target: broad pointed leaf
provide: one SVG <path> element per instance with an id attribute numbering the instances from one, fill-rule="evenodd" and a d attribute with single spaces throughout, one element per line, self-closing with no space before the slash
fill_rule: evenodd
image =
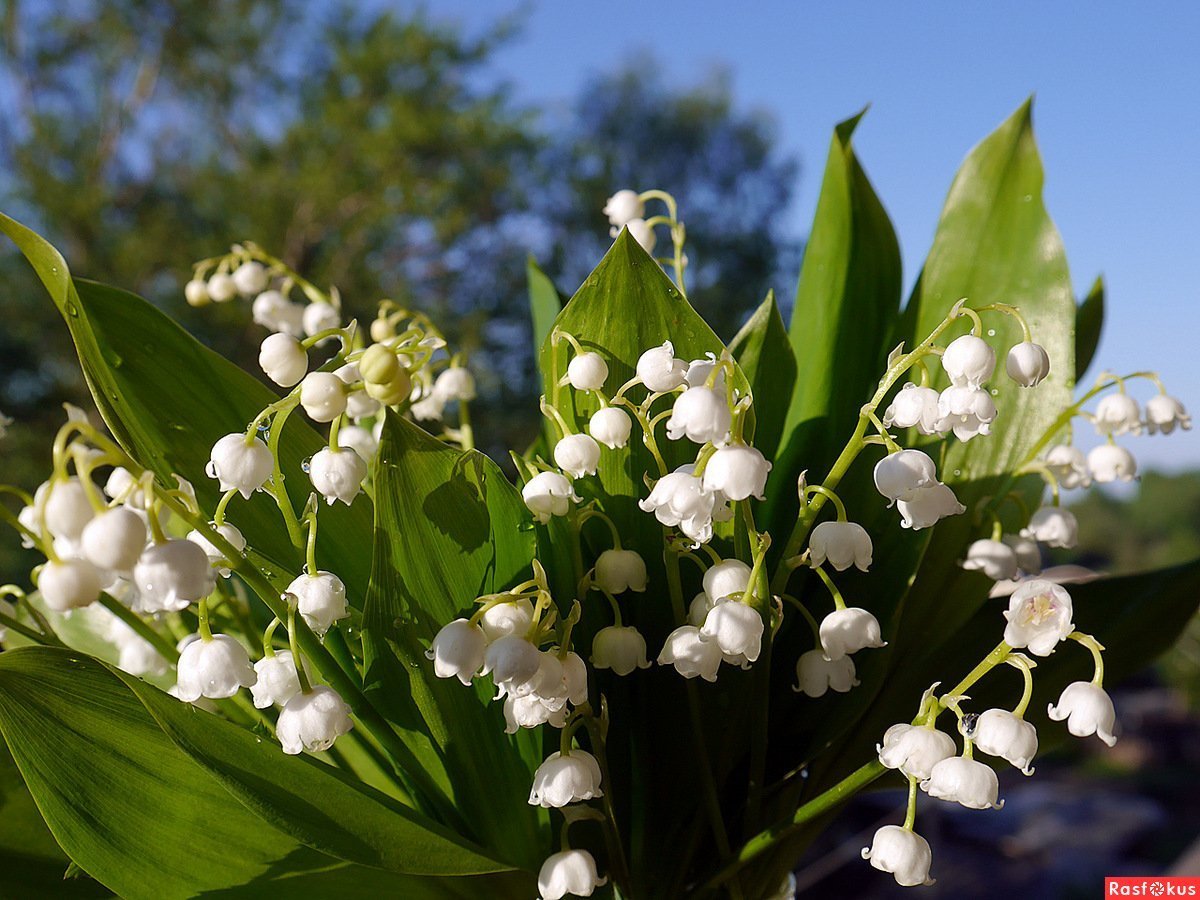
<path id="1" fill-rule="evenodd" d="M 1098 275 L 1087 295 L 1079 305 L 1076 313 L 1075 330 L 1075 381 L 1081 380 L 1093 361 L 1102 332 L 1105 308 L 1106 290 L 1103 277 Z"/>
<path id="2" fill-rule="evenodd" d="M 730 343 L 729 349 L 749 381 L 756 412 L 755 445 L 769 460 L 774 458 L 781 439 L 795 381 L 797 368 L 795 356 L 772 290 Z"/>

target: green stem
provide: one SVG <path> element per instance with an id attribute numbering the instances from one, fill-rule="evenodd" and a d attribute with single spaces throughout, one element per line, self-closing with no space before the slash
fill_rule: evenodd
<path id="1" fill-rule="evenodd" d="M 289 598 L 287 625 L 290 649 L 292 654 L 293 662 L 302 693 L 307 694 L 313 692 L 305 671 L 304 658 L 301 654 L 297 637 L 296 624 L 296 609 L 294 604 Z"/>
<path id="2" fill-rule="evenodd" d="M 912 831 L 915 822 L 917 807 L 918 779 L 914 777 L 909 777 L 909 785 L 908 800 L 905 820 L 903 824 L 903 828 L 908 831 Z"/>
<path id="3" fill-rule="evenodd" d="M 174 664 L 178 658 L 178 652 L 172 643 L 154 629 L 139 615 L 106 592 L 101 592 L 99 599 L 100 604 L 112 614 L 123 622 L 140 637 L 149 644 L 169 663 Z"/>

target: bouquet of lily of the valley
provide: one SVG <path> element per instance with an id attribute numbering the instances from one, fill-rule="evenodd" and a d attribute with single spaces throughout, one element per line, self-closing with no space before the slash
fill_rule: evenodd
<path id="1" fill-rule="evenodd" d="M 266 335 L 258 361 L 271 387 L 201 346 L 150 304 L 118 289 L 73 277 L 54 248 L 10 218 L 0 225 L 33 265 L 69 327 L 104 426 L 73 408 L 52 446 L 47 479 L 32 495 L 12 487 L 0 514 L 44 561 L 0 603 L 0 728 L 6 740 L 3 838 L 29 866 L 2 875 L 27 893 L 68 867 L 124 897 L 265 896 L 278 889 L 316 897 L 789 897 L 794 864 L 847 798 L 872 785 L 907 787 L 908 807 L 875 833 L 861 855 L 904 886 L 931 882 L 938 863 L 918 823 L 922 805 L 949 801 L 987 813 L 1002 804 L 998 772 L 1032 773 L 1040 748 L 1069 736 L 1117 740 L 1110 684 L 1167 648 L 1197 606 L 1200 564 L 1117 579 L 1042 570 L 1043 547 L 1072 547 L 1077 523 L 1063 501 L 1069 489 L 1136 476 L 1128 436 L 1190 427 L 1189 416 L 1152 373 L 1104 374 L 1077 389 L 1098 342 L 1102 293 L 1076 305 L 1060 240 L 1041 202 L 1042 175 L 1026 105 L 974 150 L 953 182 L 922 276 L 903 308 L 897 238 L 851 147 L 856 118 L 836 128 L 789 327 L 770 296 L 725 344 L 688 305 L 686 231 L 674 198 L 664 191 L 618 190 L 605 208 L 615 243 L 565 306 L 550 279 L 530 265 L 530 290 L 545 426 L 530 447 L 497 462 L 476 451 L 469 406 L 483 401 L 467 360 L 422 312 L 384 300 L 372 322 L 345 321 L 339 299 L 251 242 L 198 264 L 184 294 L 193 306 L 246 300 Z M 1085 455 L 1072 437 L 1093 426 L 1105 439 Z"/>

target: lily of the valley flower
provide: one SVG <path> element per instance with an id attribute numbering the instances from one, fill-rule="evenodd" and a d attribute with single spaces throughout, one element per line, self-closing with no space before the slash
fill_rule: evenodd
<path id="1" fill-rule="evenodd" d="M 649 392 L 656 393 L 670 391 L 684 384 L 688 370 L 688 362 L 675 358 L 673 344 L 668 341 L 659 347 L 649 349 L 642 353 L 636 364 L 636 374 Z"/>
<path id="2" fill-rule="evenodd" d="M 499 638 L 488 645 L 485 652 L 482 674 L 491 674 L 500 696 L 516 693 L 538 675 L 542 660 L 540 652 L 537 647 L 521 635 L 511 634 Z"/>
<path id="3" fill-rule="evenodd" d="M 1103 435 L 1118 435 L 1128 433 L 1138 434 L 1142 429 L 1142 424 L 1139 405 L 1135 399 L 1122 392 L 1105 396 L 1098 404 L 1094 416 L 1094 421 L 1097 431 Z"/>
<path id="4" fill-rule="evenodd" d="M 1018 570 L 1018 563 L 1015 551 L 1006 542 L 988 539 L 981 539 L 973 542 L 969 547 L 965 558 L 961 564 L 962 569 L 980 571 L 994 581 L 1002 581 L 1014 578 Z"/>
<path id="5" fill-rule="evenodd" d="M 1058 704 L 1049 704 L 1048 715 L 1054 721 L 1067 721 L 1068 730 L 1073 736 L 1086 737 L 1095 734 L 1110 747 L 1114 745 L 1117 739 L 1115 732 L 1116 716 L 1111 698 L 1101 687 L 1090 682 L 1078 681 L 1067 686 L 1061 694 Z"/>
<path id="6" fill-rule="evenodd" d="M 928 841 L 911 830 L 895 825 L 885 825 L 876 831 L 870 848 L 863 848 L 862 857 L 870 862 L 873 868 L 892 874 L 899 885 L 907 887 L 933 884 L 935 880 L 929 877 L 932 856 Z"/>
<path id="7" fill-rule="evenodd" d="M 1056 478 L 1063 489 L 1071 489 L 1090 486 L 1092 480 L 1085 456 L 1082 451 L 1072 445 L 1056 445 L 1047 452 L 1044 462 L 1047 467 Z"/>
<path id="8" fill-rule="evenodd" d="M 330 372 L 309 372 L 300 383 L 300 402 L 307 415 L 314 421 L 320 423 L 332 422 L 346 411 L 347 404 L 346 393 L 346 384 L 336 375 Z"/>
<path id="9" fill-rule="evenodd" d="M 556 472 L 541 472 L 531 478 L 522 489 L 522 496 L 526 505 L 538 523 L 547 524 L 553 516 L 565 516 L 569 511 L 571 502 L 580 502 L 581 498 L 575 494 L 571 482 L 561 474 Z"/>
<path id="10" fill-rule="evenodd" d="M 676 400 L 666 424 L 667 437 L 671 440 L 678 440 L 685 437 L 698 444 L 712 443 L 717 444 L 725 440 L 732 421 L 732 413 L 723 391 L 701 385 L 687 388 Z"/>
<path id="11" fill-rule="evenodd" d="M 619 449 L 627 446 L 632 427 L 632 422 L 628 414 L 619 408 L 608 406 L 597 410 L 590 419 L 588 425 L 588 431 L 595 440 L 611 449 Z"/>
<path id="12" fill-rule="evenodd" d="M 522 597 L 514 600 L 498 603 L 486 609 L 480 618 L 479 625 L 482 629 L 489 643 L 501 637 L 512 635 L 523 636 L 528 632 L 533 616 L 533 605 L 529 599 Z"/>
<path id="13" fill-rule="evenodd" d="M 883 457 L 876 465 L 874 471 L 874 479 L 878 491 L 891 502 L 912 500 L 923 489 L 937 484 L 936 467 L 932 459 L 920 450 L 902 450 Z"/>
<path id="14" fill-rule="evenodd" d="M 620 228 L 634 219 L 643 217 L 645 209 L 644 204 L 637 191 L 629 189 L 621 189 L 607 199 L 603 212 L 613 227 Z"/>
<path id="15" fill-rule="evenodd" d="M 290 301 L 278 290 L 268 290 L 259 294 L 254 300 L 251 307 L 251 313 L 254 322 L 276 333 L 285 334 L 297 339 L 303 335 L 303 323 L 304 305 Z"/>
<path id="16" fill-rule="evenodd" d="M 476 398 L 476 385 L 474 377 L 470 371 L 464 367 L 454 366 L 441 372 L 435 380 L 433 388 L 433 395 L 437 397 L 444 403 L 452 401 L 468 402 Z"/>
<path id="17" fill-rule="evenodd" d="M 966 511 L 965 506 L 960 503 L 950 487 L 939 482 L 930 485 L 912 492 L 909 499 L 901 499 L 897 501 L 897 508 L 901 516 L 901 526 L 916 530 L 931 527 L 943 518 L 961 514 Z"/>
<path id="18" fill-rule="evenodd" d="M 187 536 L 187 540 L 197 544 L 205 553 L 211 566 L 215 568 L 222 576 L 227 577 L 231 574 L 231 568 L 233 561 L 227 558 L 224 552 L 218 548 L 204 534 L 197 530 L 191 530 Z M 237 527 L 226 522 L 219 525 L 209 525 L 216 531 L 239 553 L 244 550 L 246 543 L 245 537 Z"/>
<path id="19" fill-rule="evenodd" d="M 863 572 L 868 571 L 872 561 L 873 546 L 869 535 L 861 525 L 852 522 L 828 521 L 815 526 L 809 539 L 810 563 L 815 567 L 827 562 L 838 571 L 844 571 L 853 565 Z"/>
<path id="20" fill-rule="evenodd" d="M 540 900 L 559 900 L 568 895 L 583 897 L 590 897 L 596 888 L 607 884 L 607 878 L 602 878 L 598 875 L 595 860 L 587 850 L 571 849 L 552 854 L 543 864 L 538 874 L 538 885 Z"/>
<path id="21" fill-rule="evenodd" d="M 47 562 L 42 568 L 37 579 L 37 586 L 43 600 L 50 609 L 61 612 L 86 606 L 97 600 L 102 589 L 101 573 L 90 561 L 78 559 L 63 559 Z"/>
<path id="22" fill-rule="evenodd" d="M 244 433 L 225 435 L 217 441 L 212 448 L 206 470 L 209 477 L 218 479 L 220 491 L 236 490 L 246 499 L 263 486 L 272 473 L 274 465 L 274 459 L 267 445 L 256 437 L 248 439 Z"/>
<path id="23" fill-rule="evenodd" d="M 215 586 L 215 576 L 205 550 L 193 542 L 181 539 L 167 541 L 148 548 L 143 552 L 133 570 L 133 579 L 139 591 L 138 602 L 142 612 L 164 612 L 179 611 L 209 595 Z"/>
<path id="24" fill-rule="evenodd" d="M 264 290 L 268 284 L 268 275 L 263 265 L 256 261 L 250 260 L 239 265 L 232 274 L 232 280 L 238 292 L 245 296 L 255 295 Z"/>
<path id="25" fill-rule="evenodd" d="M 835 661 L 866 648 L 879 648 L 886 645 L 882 639 L 879 622 L 873 615 L 864 609 L 852 607 L 831 611 L 821 622 L 819 628 L 822 649 L 827 660 Z"/>
<path id="26" fill-rule="evenodd" d="M 890 769 L 897 769 L 907 776 L 923 780 L 928 779 L 936 765 L 944 760 L 956 755 L 956 744 L 950 735 L 931 727 L 901 723 L 893 725 L 885 732 L 882 744 L 877 745 L 876 749 L 880 763 Z"/>
<path id="27" fill-rule="evenodd" d="M 814 649 L 801 654 L 796 665 L 797 684 L 793 687 L 794 691 L 803 693 L 810 698 L 822 697 L 829 689 L 844 694 L 860 684 L 852 657 L 844 656 L 838 660 L 827 660 L 820 649 Z"/>
<path id="28" fill-rule="evenodd" d="M 1001 809 L 1004 801 L 998 801 L 998 779 L 994 770 L 985 763 L 959 756 L 953 756 L 935 763 L 928 778 L 922 781 L 921 786 L 931 797 L 957 803 L 971 809 Z"/>
<path id="29" fill-rule="evenodd" d="M 593 755 L 583 750 L 573 749 L 566 756 L 559 752 L 553 753 L 536 769 L 528 802 L 532 805 L 548 808 L 561 808 L 570 804 L 604 796 L 601 787 L 602 774 L 598 763 Z"/>
<path id="30" fill-rule="evenodd" d="M 612 625 L 604 628 L 597 632 L 593 640 L 591 662 L 596 669 L 611 669 L 617 676 L 625 676 L 640 668 L 650 667 L 645 639 L 635 627 Z"/>
<path id="31" fill-rule="evenodd" d="M 184 291 L 185 300 L 190 306 L 197 307 L 201 307 L 207 305 L 211 299 L 208 292 L 207 282 L 202 279 L 195 278 L 190 280 L 185 284 Z"/>
<path id="32" fill-rule="evenodd" d="M 602 389 L 608 376 L 608 367 L 604 359 L 598 354 L 594 352 L 583 352 L 572 358 L 567 367 L 567 381 L 577 391 L 593 391 Z"/>
<path id="33" fill-rule="evenodd" d="M 660 523 L 669 527 L 678 526 L 690 539 L 705 544 L 712 536 L 712 518 L 716 499 L 713 493 L 704 489 L 700 479 L 691 474 L 693 466 L 685 465 L 659 479 L 646 499 L 638 501 L 639 508 L 646 512 L 652 512 Z"/>
<path id="34" fill-rule="evenodd" d="M 256 683 L 257 676 L 244 646 L 230 635 L 216 634 L 207 640 L 202 638 L 190 642 L 182 650 L 177 665 L 176 697 L 186 702 L 192 702 L 200 698 L 220 699 L 231 697 L 242 687 L 251 687 Z"/>
<path id="35" fill-rule="evenodd" d="M 334 689 L 327 686 L 314 686 L 310 691 L 297 693 L 285 704 L 279 715 L 276 726 L 276 734 L 285 753 L 293 755 L 306 751 L 319 752 L 329 749 L 338 737 L 350 731 L 354 727 L 350 717 L 351 709 Z"/>
<path id="36" fill-rule="evenodd" d="M 77 477 L 53 482 L 44 496 L 43 513 L 46 527 L 52 535 L 72 542 L 78 541 L 86 525 L 92 520 L 95 512 L 89 500 L 85 489 Z"/>
<path id="37" fill-rule="evenodd" d="M 209 278 L 206 286 L 208 295 L 213 302 L 220 303 L 228 302 L 236 297 L 238 292 L 237 285 L 229 274 L 219 271 Z"/>
<path id="38" fill-rule="evenodd" d="M 761 651 L 761 643 L 764 630 L 763 620 L 758 611 L 746 604 L 736 600 L 726 599 L 715 604 L 706 617 L 701 630 L 702 637 L 717 644 L 726 662 L 737 665 L 747 665 L 756 661 Z"/>
<path id="39" fill-rule="evenodd" d="M 339 314 L 332 304 L 321 302 L 310 302 L 304 308 L 301 320 L 302 327 L 306 335 L 311 336 L 340 327 L 341 323 Z"/>
<path id="40" fill-rule="evenodd" d="M 673 665 L 678 673 L 686 678 L 700 677 L 710 682 L 716 682 L 718 671 L 723 661 L 723 654 L 720 646 L 714 641 L 706 639 L 697 625 L 688 624 L 677 628 L 668 635 L 657 660 L 660 665 Z"/>
<path id="41" fill-rule="evenodd" d="M 326 447 L 315 454 L 310 461 L 309 475 L 314 488 L 324 497 L 329 505 L 339 500 L 349 506 L 362 489 L 362 484 L 368 473 L 367 463 L 358 452 L 348 449 Z"/>
<path id="42" fill-rule="evenodd" d="M 82 532 L 80 546 L 84 557 L 100 569 L 126 574 L 132 570 L 146 544 L 147 538 L 147 525 L 138 513 L 125 507 L 117 507 L 100 513 L 87 523 Z"/>
<path id="43" fill-rule="evenodd" d="M 939 393 L 932 388 L 922 387 L 910 382 L 905 384 L 885 411 L 882 422 L 887 427 L 907 428 L 915 426 L 921 434 L 930 435 L 937 433 Z"/>
<path id="44" fill-rule="evenodd" d="M 293 336 L 281 333 L 274 333 L 264 339 L 261 345 L 258 360 L 261 368 L 272 381 L 281 387 L 289 388 L 299 383 L 307 373 L 308 365 L 308 357 L 300 342 Z"/>
<path id="45" fill-rule="evenodd" d="M 1071 548 L 1077 545 L 1078 537 L 1078 522 L 1073 513 L 1063 507 L 1051 506 L 1040 509 L 1032 515 L 1028 526 L 1021 530 L 1021 535 L 1057 548 Z"/>
<path id="46" fill-rule="evenodd" d="M 367 463 L 374 458 L 378 448 L 378 442 L 373 434 L 367 429 L 357 425 L 347 425 L 340 428 L 338 435 L 338 444 L 339 448 L 351 449 L 355 452 Z M 356 393 L 350 396 L 354 398 L 360 395 Z"/>
<path id="47" fill-rule="evenodd" d="M 1014 382 L 1023 387 L 1033 387 L 1041 383 L 1049 374 L 1051 365 L 1048 353 L 1041 345 L 1026 341 L 1015 345 L 1010 349 L 1006 362 L 1007 373 Z"/>
<path id="48" fill-rule="evenodd" d="M 553 452 L 555 464 L 572 478 L 581 478 L 588 475 L 595 475 L 600 459 L 600 449 L 596 440 L 587 434 L 573 434 L 565 436 L 555 444 Z"/>
<path id="49" fill-rule="evenodd" d="M 1089 451 L 1087 458 L 1088 469 L 1095 482 L 1108 483 L 1116 481 L 1130 481 L 1135 478 L 1137 471 L 1136 458 L 1126 449 L 1114 444 L 1102 444 Z"/>
<path id="50" fill-rule="evenodd" d="M 648 253 L 652 254 L 657 243 L 657 236 L 653 228 L 645 219 L 635 218 L 627 222 L 625 226 L 636 242 Z"/>
<path id="51" fill-rule="evenodd" d="M 1013 551 L 1019 570 L 1027 575 L 1038 575 L 1042 569 L 1041 552 L 1036 540 L 1031 538 L 1017 535 L 1004 535 L 1003 540 Z"/>
<path id="52" fill-rule="evenodd" d="M 968 334 L 955 339 L 946 348 L 941 359 L 942 365 L 954 385 L 968 387 L 973 390 L 979 389 L 991 376 L 994 371 L 996 361 L 994 349 L 981 338 Z"/>
<path id="53" fill-rule="evenodd" d="M 1063 586 L 1041 579 L 1023 583 L 1011 594 L 1009 610 L 1004 613 L 1007 623 L 1004 634 L 1004 641 L 1014 648 L 1026 648 L 1033 655 L 1043 657 L 1050 655 L 1060 641 L 1066 638 L 1074 629 L 1072 618 L 1073 609 L 1070 595 Z"/>
<path id="54" fill-rule="evenodd" d="M 972 735 L 976 748 L 986 754 L 1003 758 L 1027 775 L 1034 774 L 1030 764 L 1038 749 L 1037 731 L 1032 724 L 1004 709 L 989 709 L 980 714 L 976 721 Z"/>
<path id="55" fill-rule="evenodd" d="M 442 627 L 433 639 L 430 649 L 424 655 L 434 663 L 434 674 L 440 678 L 457 677 L 463 685 L 468 685 L 483 666 L 488 639 L 482 627 L 471 624 L 466 618 L 459 618 Z"/>
<path id="56" fill-rule="evenodd" d="M 623 549 L 610 549 L 602 552 L 596 560 L 594 578 L 596 585 L 612 594 L 616 595 L 628 590 L 642 593 L 646 590 L 648 578 L 646 564 L 642 557 L 635 551 Z"/>
<path id="57" fill-rule="evenodd" d="M 760 500 L 764 499 L 765 484 L 772 466 L 757 449 L 745 444 L 738 443 L 717 450 L 708 460 L 703 475 L 703 485 L 706 490 L 718 492 L 729 501 L 744 500 L 752 496 Z"/>
<path id="58" fill-rule="evenodd" d="M 254 669 L 257 678 L 251 689 L 254 707 L 264 709 L 274 705 L 283 706 L 294 696 L 300 692 L 301 688 L 293 656 L 289 650 L 280 650 L 255 662 Z"/>
<path id="59" fill-rule="evenodd" d="M 1165 435 L 1171 433 L 1178 427 L 1183 430 L 1190 430 L 1192 424 L 1191 417 L 1178 399 L 1164 394 L 1157 394 L 1147 402 L 1145 408 L 1145 423 L 1149 434 L 1161 433 Z"/>
<path id="60" fill-rule="evenodd" d="M 750 566 L 738 559 L 729 559 L 712 565 L 705 571 L 702 581 L 703 590 L 713 604 L 727 597 L 740 597 L 747 589 L 752 570 Z"/>
<path id="61" fill-rule="evenodd" d="M 952 431 L 959 440 L 966 442 L 978 435 L 989 435 L 990 426 L 997 416 L 997 409 L 991 396 L 986 390 L 965 385 L 952 385 L 940 394 L 938 408 L 939 417 L 934 428 L 939 432 Z"/>

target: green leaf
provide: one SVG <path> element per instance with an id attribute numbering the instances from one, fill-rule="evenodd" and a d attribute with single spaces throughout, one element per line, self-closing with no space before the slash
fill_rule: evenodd
<path id="1" fill-rule="evenodd" d="M 1098 276 L 1086 296 L 1077 309 L 1075 321 L 1075 381 L 1081 380 L 1092 362 L 1101 337 L 1105 308 L 1105 297 L 1106 291 L 1103 276 Z"/>
<path id="2" fill-rule="evenodd" d="M 192 482 L 202 508 L 214 509 L 219 497 L 217 482 L 204 472 L 212 444 L 223 435 L 244 430 L 257 413 L 278 398 L 265 385 L 201 344 L 155 307 L 133 294 L 90 281 L 71 278 L 61 255 L 46 240 L 0 213 L 0 229 L 12 239 L 37 272 L 68 325 L 96 405 L 118 442 L 137 460 L 170 483 L 175 472 Z M 322 510 L 319 562 L 342 577 L 354 605 L 360 606 L 366 591 L 370 562 L 367 552 L 372 516 L 370 501 L 361 496 L 350 508 L 340 504 Z M 260 492 L 248 502 L 239 500 L 230 505 L 228 519 L 240 528 L 251 546 L 277 565 L 299 571 L 300 558 L 288 540 L 279 511 L 272 500 Z M 301 508 L 312 488 L 300 465 L 326 442 L 296 414 L 288 421 L 281 443 L 282 468 L 295 508 Z"/>
<path id="3" fill-rule="evenodd" d="M 897 241 L 890 221 L 854 151 L 851 138 L 865 110 L 835 127 L 811 233 L 807 243 L 788 334 L 798 366 L 779 453 L 768 485 L 770 520 L 782 534 L 794 517 L 796 503 L 795 480 L 802 469 L 810 469 L 818 478 L 826 472 L 855 425 L 861 405 L 869 399 L 884 369 L 901 290 L 901 263 Z"/>
<path id="4" fill-rule="evenodd" d="M 753 397 L 756 417 L 755 445 L 769 460 L 774 458 L 781 438 L 797 371 L 796 359 L 772 291 L 731 341 L 728 348 L 748 380 Z"/>
<path id="5" fill-rule="evenodd" d="M 529 301 L 533 328 L 534 346 L 541 347 L 546 340 L 563 305 L 563 299 L 553 282 L 539 267 L 531 255 L 527 261 L 527 277 Z"/>
<path id="6" fill-rule="evenodd" d="M 408 422 L 390 413 L 383 428 L 376 482 L 376 524 L 373 574 L 364 615 L 365 689 L 388 713 L 404 740 L 424 766 L 431 783 L 424 789 L 447 798 L 461 814 L 466 828 L 484 844 L 520 864 L 534 867 L 545 854 L 545 817 L 527 803 L 533 770 L 543 757 L 533 734 L 505 735 L 501 703 L 492 703 L 488 684 L 471 688 L 435 677 L 423 652 L 442 625 L 472 613 L 477 596 L 502 590 L 529 570 L 535 542 L 524 501 L 491 460 L 476 451 L 461 452 L 435 439 Z"/>

